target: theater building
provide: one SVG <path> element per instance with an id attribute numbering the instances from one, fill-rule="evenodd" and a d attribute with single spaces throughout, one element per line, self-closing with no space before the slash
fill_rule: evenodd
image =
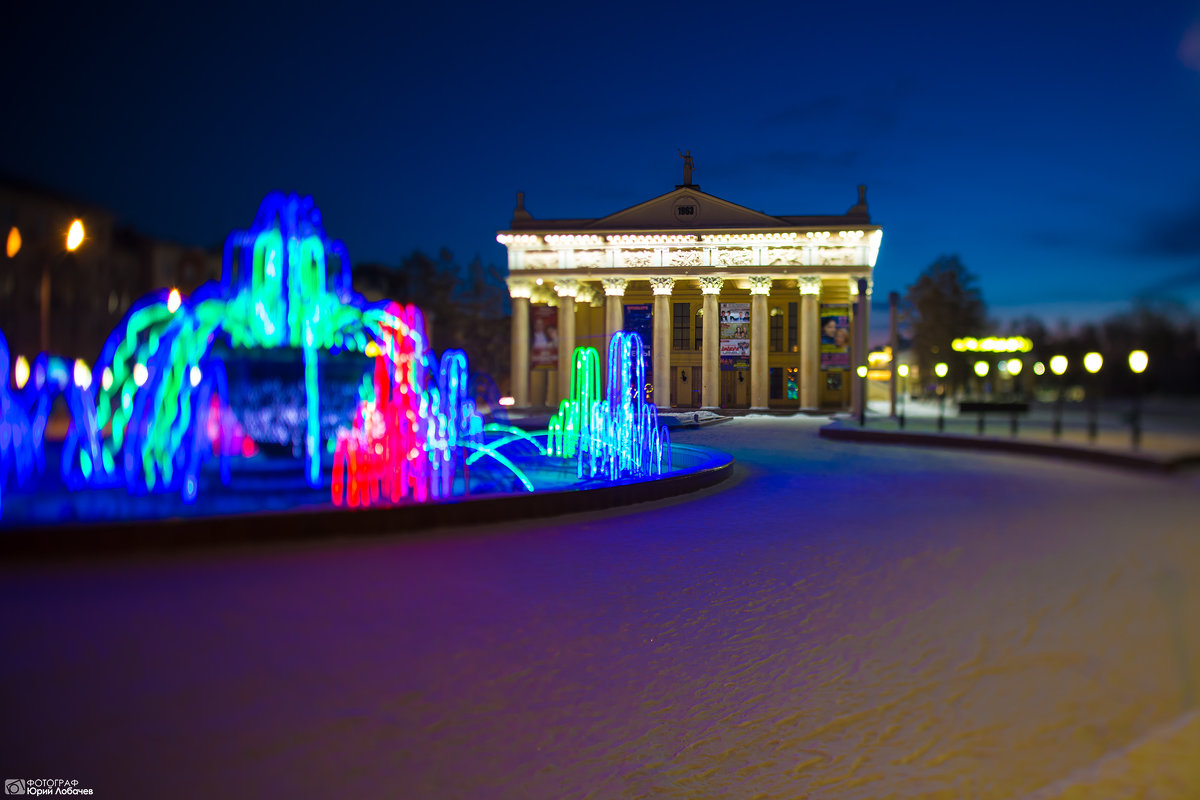
<path id="1" fill-rule="evenodd" d="M 576 346 L 595 346 L 605 361 L 606 341 L 618 330 L 638 331 L 645 342 L 647 391 L 659 408 L 838 409 L 851 405 L 853 365 L 865 362 L 865 342 L 852 342 L 855 330 L 867 331 L 866 313 L 853 314 L 860 284 L 869 291 L 883 231 L 871 223 L 863 185 L 858 188 L 858 203 L 841 215 L 771 216 L 706 193 L 691 181 L 691 162 L 686 160 L 684 183 L 667 193 L 599 219 L 536 219 L 525 208 L 521 192 L 509 228 L 498 233 L 498 241 L 507 247 L 512 316 L 512 392 L 516 406 L 555 406 L 569 391 L 571 357 Z"/>

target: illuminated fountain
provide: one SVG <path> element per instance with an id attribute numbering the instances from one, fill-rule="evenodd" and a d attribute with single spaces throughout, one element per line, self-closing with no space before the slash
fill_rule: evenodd
<path id="1" fill-rule="evenodd" d="M 477 476 L 499 469 L 511 477 L 512 487 L 531 492 L 540 487 L 532 475 L 574 457 L 577 482 L 656 476 L 670 469 L 670 445 L 653 406 L 645 403 L 638 387 L 644 385 L 643 344 L 636 334 L 619 334 L 610 341 L 607 398 L 599 396 L 599 356 L 591 347 L 576 350 L 571 395 L 545 432 L 528 432 L 482 417 L 473 390 L 481 381 L 469 373 L 466 354 L 452 349 L 435 358 L 420 309 L 387 301 L 371 304 L 353 290 L 345 245 L 326 236 L 318 208 L 309 197 L 274 192 L 264 199 L 250 228 L 227 237 L 221 278 L 184 297 L 176 290 L 162 289 L 138 300 L 107 339 L 93 368 L 41 353 L 31 367 L 20 358 L 11 389 L 8 346 L 0 335 L 0 502 L 7 486 L 23 492 L 45 478 L 46 428 L 55 400 L 64 397 L 70 417 L 59 464 L 62 485 L 73 491 L 123 489 L 128 495 L 177 494 L 186 505 L 196 501 L 207 462 L 225 486 L 232 484 L 234 460 L 254 456 L 256 448 L 231 405 L 227 361 L 235 352 L 250 360 L 267 351 L 294 351 L 303 365 L 303 477 L 309 488 L 327 487 L 334 505 L 361 506 L 442 500 L 472 492 L 472 469 L 477 489 L 493 486 Z M 322 354 L 357 353 L 366 363 L 354 415 L 335 431 L 321 432 L 322 391 L 334 387 L 322 378 Z"/>

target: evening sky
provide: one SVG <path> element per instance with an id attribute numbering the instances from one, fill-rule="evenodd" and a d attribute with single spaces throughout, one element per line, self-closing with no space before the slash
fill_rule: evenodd
<path id="1" fill-rule="evenodd" d="M 867 184 L 871 216 L 885 231 L 875 278 L 876 299 L 905 288 L 941 253 L 957 253 L 976 276 L 993 314 L 1083 318 L 1125 308 L 1133 297 L 1176 298 L 1200 313 L 1200 3 L 1157 0 L 1149 3 L 873 3 L 407 4 L 376 8 L 306 3 L 135 9 L 28 2 L 10 10 L 3 51 L 6 121 L 0 128 L 0 169 L 107 206 L 147 234 L 208 246 L 249 223 L 261 196 L 275 187 L 315 195 L 331 235 L 345 239 L 354 259 L 396 264 L 414 248 L 503 264 L 495 232 L 508 226 L 518 189 L 534 217 L 600 217 L 668 191 L 682 181 L 681 147 L 695 157 L 694 181 L 711 194 L 773 215 L 839 214 L 857 202 L 856 184 Z"/>

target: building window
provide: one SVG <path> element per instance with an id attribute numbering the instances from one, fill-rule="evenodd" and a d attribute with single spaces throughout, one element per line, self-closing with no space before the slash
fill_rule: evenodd
<path id="1" fill-rule="evenodd" d="M 703 347 L 703 308 L 698 308 L 695 315 L 694 350 L 701 351 Z"/>
<path id="2" fill-rule="evenodd" d="M 798 352 L 798 302 L 790 302 L 788 305 L 788 324 L 787 347 L 789 352 Z"/>
<path id="3" fill-rule="evenodd" d="M 771 367 L 769 370 L 769 399 L 783 399 L 783 368 L 779 367 Z"/>
<path id="4" fill-rule="evenodd" d="M 770 310 L 769 323 L 769 350 L 772 352 L 781 352 L 783 340 L 783 312 L 781 308 L 775 307 Z"/>
<path id="5" fill-rule="evenodd" d="M 691 317 L 689 303 L 673 303 L 673 350 L 689 350 Z"/>

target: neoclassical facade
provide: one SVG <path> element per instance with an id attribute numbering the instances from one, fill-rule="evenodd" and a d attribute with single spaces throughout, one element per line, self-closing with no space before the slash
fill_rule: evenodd
<path id="1" fill-rule="evenodd" d="M 525 208 L 521 193 L 510 225 L 496 237 L 507 248 L 512 315 L 512 392 L 516 406 L 555 406 L 569 391 L 571 357 L 576 346 L 595 346 L 604 356 L 608 339 L 618 330 L 639 330 L 648 347 L 647 390 L 660 408 L 846 408 L 850 403 L 855 350 L 849 339 L 855 330 L 866 330 L 865 312 L 853 314 L 860 284 L 869 292 L 883 231 L 870 221 L 863 185 L 856 204 L 843 215 L 771 216 L 707 194 L 691 181 L 687 170 L 684 183 L 668 193 L 600 219 L 535 219 Z"/>

